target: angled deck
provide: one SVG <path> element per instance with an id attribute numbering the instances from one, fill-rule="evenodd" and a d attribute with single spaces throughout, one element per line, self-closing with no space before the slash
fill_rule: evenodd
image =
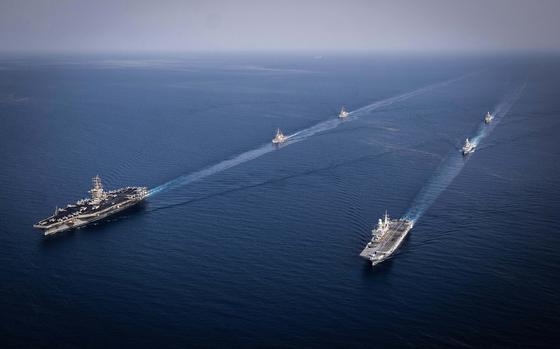
<path id="1" fill-rule="evenodd" d="M 390 221 L 388 231 L 378 240 L 372 239 L 361 252 L 360 256 L 373 262 L 377 262 L 378 263 L 387 258 L 398 248 L 408 233 L 412 228 L 412 224 L 410 221 L 400 220 Z"/>

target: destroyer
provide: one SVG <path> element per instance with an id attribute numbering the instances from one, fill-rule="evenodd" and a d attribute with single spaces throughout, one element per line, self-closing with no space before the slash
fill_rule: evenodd
<path id="1" fill-rule="evenodd" d="M 343 106 L 340 112 L 338 117 L 341 119 L 343 119 L 347 117 L 348 117 L 349 113 L 349 112 L 346 111 L 344 107 Z"/>
<path id="2" fill-rule="evenodd" d="M 374 266 L 389 258 L 398 248 L 413 226 L 413 221 L 404 219 L 390 219 L 386 212 L 383 219 L 379 219 L 377 227 L 372 232 L 373 237 L 360 254 L 360 256 L 370 261 L 373 267 Z"/>
<path id="3" fill-rule="evenodd" d="M 38 222 L 34 227 L 44 231 L 44 235 L 48 235 L 83 226 L 95 221 L 97 221 L 124 210 L 140 202 L 146 198 L 149 190 L 145 187 L 128 187 L 106 192 L 103 188 L 100 177 L 97 176 L 93 178 L 93 188 L 90 190 L 91 198 L 82 199 L 73 204 L 68 205 L 64 208 L 56 208 L 53 215 Z"/>
<path id="4" fill-rule="evenodd" d="M 287 138 L 281 131 L 280 129 L 277 129 L 277 132 L 275 136 L 272 140 L 272 143 L 275 144 L 279 144 L 285 142 L 285 141 Z"/>
<path id="5" fill-rule="evenodd" d="M 476 144 L 469 141 L 469 140 L 467 137 L 461 151 L 464 156 L 474 152 L 476 147 Z"/>
<path id="6" fill-rule="evenodd" d="M 490 124 L 492 121 L 494 117 L 490 112 L 486 112 L 488 113 L 485 115 L 484 121 L 486 124 Z"/>

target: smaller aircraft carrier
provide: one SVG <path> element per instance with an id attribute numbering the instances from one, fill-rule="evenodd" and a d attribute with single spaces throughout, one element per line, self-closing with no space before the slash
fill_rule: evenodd
<path id="1" fill-rule="evenodd" d="M 49 235 L 71 229 L 77 228 L 102 219 L 135 205 L 145 199 L 148 195 L 148 189 L 145 187 L 126 187 L 111 191 L 104 191 L 99 176 L 93 177 L 93 188 L 90 190 L 91 198 L 82 199 L 74 204 L 67 205 L 65 208 L 56 208 L 53 215 L 42 220 L 33 226 L 44 231 L 44 235 Z"/>
<path id="2" fill-rule="evenodd" d="M 383 219 L 379 219 L 377 227 L 372 232 L 373 237 L 360 254 L 360 256 L 370 261 L 373 267 L 374 266 L 389 258 L 398 248 L 405 238 L 413 226 L 413 221 L 402 219 L 390 219 L 386 212 Z"/>

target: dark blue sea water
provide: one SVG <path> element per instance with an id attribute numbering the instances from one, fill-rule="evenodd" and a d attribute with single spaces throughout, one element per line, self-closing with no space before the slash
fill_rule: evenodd
<path id="1" fill-rule="evenodd" d="M 560 231 L 558 223 L 560 208 L 560 97 L 560 56 L 426 56 L 356 55 L 315 57 L 300 55 L 4 56 L 0 57 L 0 331 L 1 347 L 172 347 L 554 347 L 560 344 Z M 56 208 L 85 196 L 95 174 L 100 174 L 107 188 L 146 184 L 154 191 L 144 205 L 103 223 L 46 239 L 31 226 Z M 393 216 L 415 217 L 416 225 L 396 256 L 374 269 L 357 255 L 370 237 L 370 230 L 386 209 Z M 478 150 L 465 160 L 458 152 L 466 136 L 478 140 Z M 277 150 L 269 144 L 277 127 L 294 136 Z M 485 111 L 495 112 L 496 120 L 490 127 L 480 127 Z M 335 118 L 342 104 L 353 113 L 342 123 Z"/>

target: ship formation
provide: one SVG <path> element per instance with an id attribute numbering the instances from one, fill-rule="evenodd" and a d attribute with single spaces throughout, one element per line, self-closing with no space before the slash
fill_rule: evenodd
<path id="1" fill-rule="evenodd" d="M 383 218 L 379 219 L 376 228 L 372 230 L 372 237 L 360 254 L 361 257 L 371 262 L 372 267 L 390 258 L 400 246 L 414 225 L 414 221 L 406 219 L 390 219 L 386 211 Z M 461 150 L 463 156 L 473 153 L 477 146 L 475 142 L 472 142 L 467 138 Z M 488 111 L 484 118 L 484 124 L 489 125 L 495 117 Z"/>
<path id="2" fill-rule="evenodd" d="M 89 192 L 92 197 L 79 200 L 74 204 L 70 204 L 63 208 L 56 208 L 54 214 L 36 223 L 34 227 L 43 230 L 45 236 L 84 226 L 93 222 L 101 220 L 133 206 L 143 201 L 148 195 L 148 187 L 127 187 L 105 192 L 100 179 L 97 175 L 93 180 L 93 187 Z M 378 220 L 377 227 L 372 230 L 372 238 L 359 255 L 372 263 L 372 267 L 390 258 L 400 246 L 414 225 L 414 221 L 407 219 L 390 219 L 386 212 L 384 217 Z M 464 156 L 474 152 L 476 148 L 476 144 L 467 138 L 461 150 Z M 273 144 L 278 145 L 285 142 L 288 138 L 278 129 L 272 141 Z M 494 116 L 488 112 L 484 118 L 484 124 L 492 123 Z M 337 118 L 343 119 L 349 116 L 343 106 Z"/>
<path id="3" fill-rule="evenodd" d="M 127 187 L 109 191 L 104 191 L 100 178 L 97 176 L 93 178 L 93 187 L 89 192 L 92 197 L 79 200 L 74 204 L 70 204 L 63 208 L 57 207 L 53 215 L 42 220 L 33 226 L 44 231 L 44 235 L 49 235 L 64 231 L 81 227 L 93 222 L 101 220 L 122 211 L 139 203 L 145 199 L 148 195 L 148 189 L 145 187 Z"/>
<path id="4" fill-rule="evenodd" d="M 272 139 L 272 143 L 276 145 L 278 145 L 284 143 L 288 138 L 288 136 L 285 136 L 279 128 L 278 128 L 274 138 Z M 338 115 L 338 119 L 343 119 L 347 118 L 350 114 L 349 112 L 345 110 L 344 105 Z"/>
<path id="5" fill-rule="evenodd" d="M 471 142 L 468 137 L 461 149 L 463 156 L 467 156 L 469 154 L 473 153 L 476 149 L 477 144 L 475 142 Z M 494 117 L 490 112 L 487 112 L 484 118 L 484 123 L 487 125 L 491 123 L 493 121 Z"/>

